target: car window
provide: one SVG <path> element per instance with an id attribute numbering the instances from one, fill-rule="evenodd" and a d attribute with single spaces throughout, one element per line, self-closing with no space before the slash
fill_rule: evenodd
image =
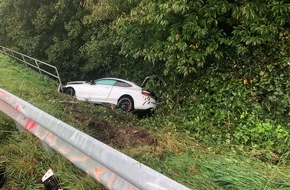
<path id="1" fill-rule="evenodd" d="M 133 86 L 125 82 L 119 81 L 117 81 L 114 85 L 114 86 L 125 87 L 131 87 Z"/>
<path id="2" fill-rule="evenodd" d="M 97 85 L 104 85 L 113 86 L 116 82 L 116 80 L 108 79 L 103 79 L 101 80 L 96 80 L 95 83 Z"/>

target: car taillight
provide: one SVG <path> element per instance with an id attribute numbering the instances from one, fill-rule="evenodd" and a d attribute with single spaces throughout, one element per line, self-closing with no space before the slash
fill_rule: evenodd
<path id="1" fill-rule="evenodd" d="M 142 93 L 141 91 L 142 95 L 147 96 L 151 96 L 150 92 L 146 91 L 142 91 Z"/>

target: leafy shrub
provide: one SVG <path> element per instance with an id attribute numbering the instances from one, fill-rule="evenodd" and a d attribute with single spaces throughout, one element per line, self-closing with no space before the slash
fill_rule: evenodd
<path id="1" fill-rule="evenodd" d="M 264 149 L 271 149 L 276 151 L 279 153 L 283 153 L 288 146 L 287 142 L 289 134 L 289 133 L 285 128 L 278 124 L 273 124 L 269 121 L 265 121 L 267 122 L 260 122 L 254 123 L 252 126 L 250 123 L 238 125 L 234 132 L 234 141 L 240 144 L 248 145 L 255 148 Z"/>
<path id="2" fill-rule="evenodd" d="M 171 83 L 166 94 L 164 104 L 158 111 L 158 115 L 156 124 L 160 127 L 169 127 L 174 131 L 190 134 L 193 138 L 204 143 L 217 144 L 229 143 L 260 149 L 268 149 L 280 153 L 284 151 L 287 145 L 287 136 L 289 133 L 289 107 L 290 97 L 288 91 L 290 88 L 287 78 L 289 78 L 288 65 L 286 61 L 279 64 L 263 64 L 259 66 L 255 65 L 247 69 L 241 68 L 210 66 L 202 73 L 194 78 L 184 78 L 185 81 L 181 82 Z"/>
<path id="3" fill-rule="evenodd" d="M 279 125 L 272 124 L 269 122 L 259 122 L 252 125 L 246 124 L 241 124 L 235 129 L 233 137 L 234 137 L 234 141 L 240 144 L 249 145 L 252 147 L 262 149 L 271 149 L 276 151 L 279 153 L 283 153 L 283 151 L 285 151 L 288 146 L 287 142 L 289 137 L 289 133 L 285 128 L 278 124 Z"/>

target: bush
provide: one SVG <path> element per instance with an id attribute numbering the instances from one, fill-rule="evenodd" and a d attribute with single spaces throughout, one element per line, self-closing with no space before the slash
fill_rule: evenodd
<path id="1" fill-rule="evenodd" d="M 222 69 L 217 66 L 209 66 L 205 71 L 195 78 L 185 78 L 183 84 L 176 80 L 176 83 L 171 83 L 166 92 L 166 96 L 163 96 L 164 102 L 163 106 L 157 111 L 158 115 L 158 123 L 159 127 L 169 127 L 174 131 L 190 134 L 192 137 L 201 142 L 213 144 L 231 144 L 246 146 L 249 148 L 266 149 L 279 153 L 283 152 L 287 146 L 287 136 L 289 133 L 289 105 L 290 99 L 289 92 L 286 90 L 290 88 L 287 78 L 289 78 L 288 64 L 284 62 L 280 64 L 266 64 L 256 68 L 251 67 L 251 69 L 226 67 Z"/>
<path id="2" fill-rule="evenodd" d="M 281 154 L 282 153 L 286 150 L 289 145 L 290 144 L 287 144 L 289 137 L 289 133 L 285 128 L 278 124 L 273 124 L 269 121 L 265 121 L 267 122 L 257 122 L 251 125 L 251 122 L 250 122 L 243 124 L 238 125 L 234 132 L 233 137 L 233 141 L 237 142 L 236 143 L 250 146 L 254 148 L 261 149 L 270 149 L 276 151 Z"/>

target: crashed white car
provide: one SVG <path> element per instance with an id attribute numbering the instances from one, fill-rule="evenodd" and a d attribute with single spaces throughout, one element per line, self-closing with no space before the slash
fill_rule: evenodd
<path id="1" fill-rule="evenodd" d="M 103 78 L 95 80 L 89 82 L 85 81 L 75 81 L 69 82 L 64 86 L 63 86 L 61 91 L 72 96 L 75 96 L 77 100 L 88 101 L 94 103 L 106 103 L 115 105 L 125 111 L 128 112 L 135 110 L 146 111 L 153 111 L 156 107 L 157 102 L 149 91 L 144 90 L 139 86 L 132 82 L 125 80 L 117 78 Z"/>

